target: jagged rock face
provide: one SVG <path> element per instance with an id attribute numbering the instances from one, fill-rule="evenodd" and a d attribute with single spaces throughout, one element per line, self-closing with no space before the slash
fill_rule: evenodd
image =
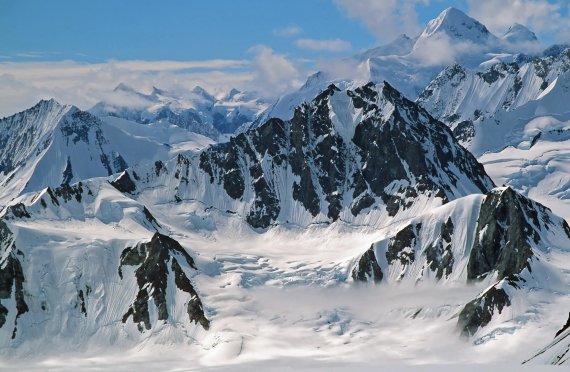
<path id="1" fill-rule="evenodd" d="M 458 319 L 457 327 L 460 331 L 462 336 L 467 337 L 472 336 L 478 329 L 487 325 L 492 319 L 496 311 L 499 315 L 506 307 L 511 306 L 511 301 L 508 294 L 501 286 L 508 285 L 516 286 L 516 284 L 507 284 L 503 282 L 489 289 L 472 301 L 465 305 L 459 314 Z"/>
<path id="2" fill-rule="evenodd" d="M 385 256 L 389 265 L 396 261 L 397 261 L 403 266 L 407 266 L 414 262 L 415 258 L 415 252 L 414 248 L 416 245 L 416 240 L 422 227 L 421 223 L 419 224 L 410 225 L 399 231 L 394 238 L 390 239 Z"/>
<path id="3" fill-rule="evenodd" d="M 122 252 L 119 269 L 119 277 L 123 278 L 122 267 L 127 266 L 137 266 L 135 273 L 139 290 L 134 301 L 122 319 L 124 324 L 132 315 L 132 321 L 137 324 L 141 332 L 145 329 L 149 330 L 152 326 L 148 308 L 150 299 L 152 298 L 158 313 L 158 320 L 166 321 L 169 319 L 167 294 L 168 280 L 169 276 L 174 276 L 174 283 L 178 289 L 189 294 L 190 298 L 188 302 L 187 309 L 189 320 L 202 325 L 205 329 L 209 329 L 209 322 L 205 316 L 201 301 L 179 262 L 179 259 L 185 267 L 195 269 L 194 260 L 175 240 L 157 232 L 148 243 L 141 243 L 134 247 L 127 248 Z"/>
<path id="4" fill-rule="evenodd" d="M 440 233 L 440 239 L 433 243 L 427 248 L 426 253 L 427 263 L 429 264 L 429 268 L 436 273 L 436 278 L 440 280 L 443 276 L 447 277 L 451 274 L 455 259 L 454 259 L 452 247 L 452 238 L 454 231 L 454 226 L 451 217 L 441 226 Z"/>
<path id="5" fill-rule="evenodd" d="M 365 282 L 371 280 L 375 283 L 380 283 L 383 277 L 383 274 L 379 266 L 375 255 L 373 246 L 372 246 L 362 255 L 357 264 L 353 269 L 351 275 L 352 279 L 355 281 Z"/>
<path id="6" fill-rule="evenodd" d="M 136 190 L 136 185 L 132 179 L 131 178 L 128 172 L 122 172 L 121 175 L 111 182 L 111 186 L 112 185 L 118 190 L 124 193 L 128 193 L 131 194 L 135 192 Z"/>
<path id="7" fill-rule="evenodd" d="M 114 151 L 110 152 L 103 148 L 109 145 L 108 141 L 105 137 L 101 128 L 101 123 L 99 119 L 89 113 L 72 108 L 69 114 L 64 117 L 60 126 L 60 130 L 64 136 L 68 147 L 71 140 L 75 144 L 81 141 L 88 145 L 92 142 L 95 147 L 99 149 L 99 158 L 101 163 L 107 171 L 107 176 L 126 169 L 128 165 L 121 155 Z M 72 168 L 68 157 L 68 162 L 63 174 L 62 184 L 67 183 L 73 178 Z"/>
<path id="8" fill-rule="evenodd" d="M 311 102 L 297 108 L 292 119 L 288 121 L 273 119 L 260 127 L 234 137 L 227 143 L 211 147 L 200 155 L 200 168 L 209 175 L 210 182 L 221 185 L 232 199 L 243 200 L 252 194 L 254 199 L 246 219 L 254 227 L 267 227 L 279 218 L 284 202 L 279 196 L 288 194 L 313 216 L 324 215 L 331 221 L 337 221 L 346 209 L 355 217 L 368 209 L 384 205 L 389 217 L 410 207 L 418 195 L 449 201 L 465 194 L 466 188 L 473 192 L 485 192 L 492 187 L 492 182 L 472 156 L 456 143 L 450 131 L 412 102 L 403 97 L 387 83 L 377 86 L 372 83 L 354 90 L 341 91 L 332 84 Z M 282 177 L 286 177 L 284 188 Z"/>
<path id="9" fill-rule="evenodd" d="M 62 105 L 53 100 L 41 101 L 35 106 L 25 111 L 0 120 L 0 205 L 4 205 L 8 201 L 24 192 L 37 191 L 49 186 L 56 186 L 76 182 L 84 178 L 99 176 L 107 176 L 125 169 L 129 166 L 123 157 L 109 141 L 104 132 L 103 123 L 96 117 L 75 107 Z"/>
<path id="10" fill-rule="evenodd" d="M 18 324 L 18 318 L 23 314 L 29 311 L 28 305 L 26 303 L 24 293 L 24 285 L 25 279 L 20 260 L 23 258 L 23 253 L 16 248 L 12 233 L 6 224 L 0 219 L 0 245 L 2 258 L 0 261 L 0 329 L 6 325 L 8 314 L 13 311 L 16 313 L 14 319 L 13 328 L 11 337 L 13 340 L 16 336 Z M 15 303 L 15 309 L 10 309 L 2 304 L 2 300 L 7 300 Z"/>
<path id="11" fill-rule="evenodd" d="M 555 337 L 559 336 L 561 334 L 566 331 L 566 330 L 570 328 L 570 312 L 568 318 L 568 319 L 565 324 L 566 325 L 563 325 L 561 329 L 556 332 Z"/>
<path id="12" fill-rule="evenodd" d="M 484 71 L 477 72 L 458 65 L 454 65 L 446 68 L 430 83 L 418 97 L 417 102 L 421 105 L 436 118 L 449 124 L 454 128 L 458 123 L 473 121 L 483 117 L 492 117 L 498 110 L 513 110 L 538 97 L 556 78 L 570 69 L 570 49 L 562 49 L 551 55 L 545 52 L 544 56 L 524 60 L 519 63 L 499 63 L 495 64 Z M 469 143 L 464 139 L 461 143 Z"/>
<path id="13" fill-rule="evenodd" d="M 459 262 L 457 258 L 466 250 L 469 254 L 465 274 L 461 279 L 466 281 L 481 280 L 489 276 L 496 281 L 508 278 L 515 280 L 526 269 L 532 274 L 533 250 L 542 245 L 544 235 L 554 230 L 566 240 L 570 239 L 570 228 L 564 219 L 554 216 L 550 210 L 540 204 L 530 200 L 508 187 L 495 189 L 473 204 L 466 207 L 477 212 L 476 220 L 472 214 L 473 223 L 460 222 L 451 215 L 433 216 L 427 214 L 414 220 L 397 231 L 392 237 L 375 244 L 377 262 L 385 262 L 385 266 L 390 267 L 397 265 L 404 267 L 416 264 L 422 266 L 422 272 L 427 268 L 434 272 L 436 280 L 449 277 Z M 455 236 L 473 236 L 471 240 L 456 240 Z M 365 282 L 367 277 L 373 277 L 369 270 L 365 275 L 359 275 Z M 453 208 L 459 208 L 463 201 L 459 200 Z M 405 269 L 398 278 L 403 279 Z"/>
<path id="14" fill-rule="evenodd" d="M 506 188 L 503 192 L 489 194 L 482 203 L 477 224 L 476 237 L 470 256 L 467 272 L 467 276 L 469 280 L 479 279 L 495 272 L 498 280 L 520 273 L 525 267 L 531 271 L 529 260 L 533 256 L 531 244 L 538 244 L 540 240 L 539 230 L 541 226 L 548 226 L 551 222 L 548 218 L 546 208 L 523 197 L 510 188 Z M 546 220 L 539 220 L 539 216 Z"/>
<path id="15" fill-rule="evenodd" d="M 51 128 L 69 110 L 68 106 L 59 105 L 55 100 L 41 101 L 36 105 L 30 109 L 0 120 L 0 170 L 5 176 L 15 169 L 22 166 L 26 161 L 30 159 L 35 152 L 40 152 L 44 150 L 48 147 L 52 137 Z"/>
<path id="16" fill-rule="evenodd" d="M 66 336 L 81 344 L 88 341 L 100 331 L 108 338 L 109 333 L 141 331 L 139 341 L 150 336 L 146 331 L 152 329 L 152 335 L 163 332 L 182 335 L 198 326 L 206 330 L 210 327 L 201 300 L 190 276 L 197 270 L 193 258 L 178 242 L 162 233 L 162 226 L 148 208 L 124 196 L 103 179 L 94 179 L 72 185 L 67 184 L 20 197 L 18 202 L 4 208 L 0 217 L 0 343 L 5 347 L 12 347 L 35 338 Z M 47 220 L 55 230 L 46 235 L 32 226 Z M 150 231 L 154 233 L 151 239 L 132 246 L 129 242 Z M 54 241 L 52 233 L 59 229 L 62 238 Z M 84 223 L 98 228 L 84 230 Z M 76 226 L 80 226 L 80 234 L 75 233 Z M 15 235 L 11 231 L 15 225 L 17 230 Z M 59 228 L 57 221 L 65 221 Z M 86 243 L 77 243 L 84 238 Z"/>
<path id="17" fill-rule="evenodd" d="M 464 336 L 471 336 L 511 305 L 512 296 L 517 296 L 518 290 L 528 285 L 538 287 L 546 285 L 544 270 L 552 270 L 536 257 L 552 248 L 565 249 L 570 245 L 570 228 L 564 219 L 554 215 L 549 209 L 517 193 L 510 188 L 497 188 L 485 195 L 467 197 L 455 201 L 437 211 L 418 217 L 403 225 L 392 235 L 376 243 L 360 257 L 357 265 L 353 268 L 352 277 L 354 281 L 364 282 L 368 281 L 394 283 L 406 281 L 416 283 L 421 281 L 469 283 L 484 280 L 491 286 L 462 309 L 458 319 L 458 328 Z M 544 274 L 533 275 L 536 268 Z M 558 242 L 559 247 L 553 246 L 553 242 Z"/>

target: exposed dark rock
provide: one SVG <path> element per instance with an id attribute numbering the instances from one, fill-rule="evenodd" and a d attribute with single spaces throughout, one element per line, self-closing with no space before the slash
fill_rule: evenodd
<path id="1" fill-rule="evenodd" d="M 1 304 L 2 299 L 14 298 L 16 306 L 16 316 L 14 326 L 12 333 L 12 340 L 16 335 L 18 318 L 23 314 L 29 311 L 28 306 L 25 301 L 23 284 L 25 279 L 21 263 L 18 257 L 18 252 L 13 241 L 13 235 L 6 224 L 0 220 L 0 247 L 4 249 L 3 258 L 0 262 L 0 328 L 4 326 L 6 322 L 6 317 L 10 310 Z"/>
<path id="2" fill-rule="evenodd" d="M 155 169 L 155 173 L 158 178 L 163 171 L 167 171 L 166 170 L 165 164 L 162 161 L 158 160 L 154 162 Z"/>
<path id="3" fill-rule="evenodd" d="M 194 260 L 176 240 L 156 232 L 150 242 L 140 243 L 136 246 L 127 248 L 122 252 L 119 269 L 119 277 L 123 278 L 122 268 L 126 265 L 131 266 L 138 266 L 135 273 L 139 290 L 135 299 L 121 321 L 126 322 L 131 316 L 141 332 L 152 327 L 149 317 L 149 300 L 152 298 L 158 314 L 158 319 L 165 321 L 169 318 L 166 295 L 169 275 L 171 275 L 169 268 L 169 262 L 171 262 L 170 267 L 175 276 L 175 281 L 177 288 L 191 295 L 188 305 L 188 313 L 190 321 L 201 324 L 206 330 L 209 323 L 204 314 L 201 302 L 190 281 L 182 269 L 178 261 L 181 260 L 187 267 L 195 269 Z"/>
<path id="4" fill-rule="evenodd" d="M 209 330 L 209 320 L 205 317 L 202 304 L 194 288 L 179 264 L 175 257 L 172 261 L 171 267 L 175 275 L 175 283 L 179 289 L 192 295 L 187 304 L 187 312 L 190 320 L 195 322 L 195 324 L 200 323 L 205 330 Z"/>
<path id="5" fill-rule="evenodd" d="M 478 72 L 477 75 L 483 79 L 487 84 L 491 85 L 500 79 L 504 78 L 508 74 L 516 74 L 518 71 L 518 66 L 516 63 L 506 64 L 502 62 L 493 65 L 486 71 L 482 72 Z"/>
<path id="6" fill-rule="evenodd" d="M 477 223 L 476 238 L 472 247 L 467 268 L 469 280 L 481 279 L 493 272 L 497 272 L 498 280 L 520 273 L 526 268 L 531 271 L 529 261 L 532 256 L 531 241 L 538 244 L 540 236 L 537 230 L 541 225 L 538 219 L 539 213 L 547 217 L 546 208 L 523 197 L 509 187 L 503 190 L 493 191 L 487 195 L 481 206 Z"/>
<path id="7" fill-rule="evenodd" d="M 14 217 L 19 218 L 31 218 L 31 216 L 24 205 L 25 204 L 19 203 L 7 207 L 9 208 L 8 209 Z"/>
<path id="8" fill-rule="evenodd" d="M 84 293 L 82 289 L 81 288 L 78 292 L 78 297 L 80 309 L 82 314 L 84 314 L 85 317 L 87 317 L 87 313 L 85 299 Z"/>
<path id="9" fill-rule="evenodd" d="M 355 216 L 357 216 L 362 210 L 370 207 L 374 205 L 375 199 L 371 196 L 369 194 L 365 194 L 357 200 L 354 204 L 351 209 L 351 213 Z"/>
<path id="10" fill-rule="evenodd" d="M 160 224 L 158 222 L 148 209 L 145 207 L 143 207 L 143 213 L 148 222 L 154 226 L 160 228 Z"/>
<path id="11" fill-rule="evenodd" d="M 361 122 L 356 124 L 353 138 L 344 138 L 331 121 L 330 102 L 334 94 L 344 94 L 332 84 L 318 95 L 311 103 L 305 103 L 296 108 L 290 121 L 271 119 L 262 125 L 231 138 L 229 142 L 212 146 L 200 153 L 199 167 L 209 175 L 210 182 L 221 186 L 232 199 L 241 200 L 247 188 L 253 196 L 250 210 L 246 216 L 247 221 L 255 228 L 266 228 L 279 218 L 282 207 L 275 183 L 275 176 L 289 167 L 295 178 L 290 184 L 292 195 L 311 215 L 325 214 L 331 222 L 337 221 L 346 205 L 355 217 L 374 205 L 377 199 L 382 200 L 391 216 L 411 206 L 419 194 L 439 198 L 446 202 L 454 194 L 453 189 L 461 179 L 469 179 L 484 193 L 492 187 L 492 182 L 482 167 L 470 153 L 458 145 L 448 127 L 432 118 L 425 110 L 404 97 L 387 83 L 379 86 L 370 83 L 347 93 L 355 107 L 363 110 L 364 116 Z M 384 114 L 380 104 L 395 108 Z M 399 181 L 399 186 L 386 191 L 394 181 Z M 451 168 L 457 169 L 465 177 L 457 177 Z M 353 196 L 346 201 L 346 195 Z"/>
<path id="12" fill-rule="evenodd" d="M 393 261 L 398 260 L 403 265 L 407 265 L 415 261 L 415 246 L 417 237 L 422 227 L 421 223 L 416 225 L 409 225 L 398 232 L 394 238 L 391 238 L 388 244 L 388 248 L 386 253 L 386 257 L 388 264 L 392 264 Z"/>
<path id="13" fill-rule="evenodd" d="M 542 132 L 540 132 L 532 138 L 530 146 L 531 148 L 539 141 L 542 136 Z"/>
<path id="14" fill-rule="evenodd" d="M 372 245 L 361 257 L 359 261 L 352 271 L 351 276 L 354 281 L 366 282 L 372 279 L 376 283 L 381 282 L 383 278 L 383 274 L 379 265 L 376 258 L 374 251 L 374 246 Z"/>
<path id="15" fill-rule="evenodd" d="M 565 331 L 570 328 L 570 312 L 569 315 L 568 319 L 566 323 L 560 330 L 556 332 L 555 337 L 559 336 L 561 334 Z"/>
<path id="16" fill-rule="evenodd" d="M 469 337 L 473 335 L 478 329 L 487 325 L 491 320 L 496 311 L 497 311 L 500 315 L 504 308 L 510 306 L 511 302 L 508 295 L 504 289 L 497 285 L 492 287 L 481 295 L 466 305 L 462 310 L 459 315 L 457 326 L 460 331 L 462 336 Z"/>
<path id="17" fill-rule="evenodd" d="M 89 143 L 89 132 L 92 130 L 100 131 L 100 120 L 90 113 L 76 109 L 72 109 L 71 114 L 64 117 L 61 124 L 60 129 L 67 141 L 72 140 L 74 144 L 80 142 Z"/>
<path id="18" fill-rule="evenodd" d="M 121 192 L 125 193 L 134 194 L 136 190 L 136 185 L 131 178 L 128 171 L 124 171 L 121 175 L 111 182 L 111 185 Z"/>
<path id="19" fill-rule="evenodd" d="M 64 202 L 68 202 L 74 198 L 77 202 L 81 202 L 84 190 L 82 182 L 78 182 L 77 184 L 73 185 L 65 184 L 53 190 L 53 194 L 55 197 L 63 199 Z"/>
<path id="20" fill-rule="evenodd" d="M 440 237 L 426 249 L 427 261 L 430 269 L 436 273 L 436 278 L 440 280 L 443 276 L 448 277 L 452 272 L 454 261 L 452 250 L 452 237 L 454 230 L 454 226 L 450 217 L 446 222 L 441 225 L 440 232 Z"/>
<path id="21" fill-rule="evenodd" d="M 475 133 L 475 129 L 472 121 L 468 120 L 461 122 L 457 124 L 453 130 L 453 133 L 456 139 L 463 142 L 467 142 L 469 141 L 474 137 Z"/>
<path id="22" fill-rule="evenodd" d="M 72 167 L 69 155 L 67 159 L 66 167 L 62 175 L 62 180 L 61 184 L 69 184 L 73 178 L 73 174 Z"/>
<path id="23" fill-rule="evenodd" d="M 1 329 L 4 325 L 6 321 L 6 317 L 8 314 L 8 309 L 0 303 L 0 327 Z"/>

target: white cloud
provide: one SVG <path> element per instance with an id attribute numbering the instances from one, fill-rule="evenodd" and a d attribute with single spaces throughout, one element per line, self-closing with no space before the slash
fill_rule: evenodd
<path id="1" fill-rule="evenodd" d="M 380 1 L 376 0 L 334 0 L 346 13 L 349 17 L 361 20 L 368 29 L 380 40 L 385 42 L 393 40 L 397 36 L 404 33 L 415 37 L 422 29 L 419 23 L 416 7 L 421 4 L 428 5 L 431 0 L 384 0 Z"/>
<path id="2" fill-rule="evenodd" d="M 292 25 L 286 27 L 274 29 L 273 32 L 274 35 L 282 37 L 288 37 L 297 35 L 303 32 L 301 28 L 297 26 Z"/>
<path id="3" fill-rule="evenodd" d="M 466 41 L 462 42 L 453 41 L 447 34 L 441 33 L 428 38 L 423 39 L 420 43 L 416 43 L 410 56 L 415 59 L 417 63 L 423 66 L 438 66 L 451 64 L 458 62 L 458 58 L 466 56 L 470 54 L 477 54 L 483 52 L 484 46 L 474 44 Z"/>
<path id="4" fill-rule="evenodd" d="M 478 20 L 495 32 L 503 32 L 515 23 L 520 23 L 526 25 L 534 31 L 539 33 L 564 31 L 567 32 L 568 28 L 568 21 L 562 14 L 564 9 L 561 2 L 552 2 L 545 0 L 467 0 L 470 15 Z"/>
<path id="5" fill-rule="evenodd" d="M 351 49 L 352 47 L 350 43 L 344 40 L 340 39 L 335 39 L 323 40 L 304 38 L 305 39 L 300 39 L 295 42 L 296 46 L 302 49 L 310 50 L 315 51 L 327 51 L 336 52 L 345 51 Z"/>
<path id="6" fill-rule="evenodd" d="M 103 63 L 83 63 L 69 60 L 54 62 L 50 61 L 0 62 L 0 87 L 0 116 L 6 116 L 30 107 L 42 99 L 54 98 L 62 103 L 73 104 L 83 109 L 89 109 L 97 102 L 111 98 L 112 90 L 120 83 L 124 83 L 139 91 L 149 92 L 153 86 L 181 94 L 187 93 L 196 86 L 201 86 L 213 94 L 225 93 L 232 88 L 258 92 L 262 97 L 272 98 L 287 90 L 299 87 L 307 76 L 300 65 L 266 47 L 260 46 L 252 49 L 252 60 L 167 61 L 144 61 L 140 60 L 120 61 L 110 61 Z"/>
<path id="7" fill-rule="evenodd" d="M 251 89 L 256 90 L 267 97 L 275 97 L 289 90 L 298 88 L 302 85 L 306 77 L 306 73 L 303 71 L 302 67 L 290 60 L 284 55 L 276 53 L 270 48 L 266 46 L 261 45 L 250 49 L 250 51 L 255 57 L 251 63 L 253 76 L 251 83 Z"/>

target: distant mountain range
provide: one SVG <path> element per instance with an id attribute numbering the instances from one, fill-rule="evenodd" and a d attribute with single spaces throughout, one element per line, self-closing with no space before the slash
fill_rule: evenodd
<path id="1" fill-rule="evenodd" d="M 218 99 L 200 87 L 195 87 L 190 95 L 180 96 L 154 87 L 150 94 L 143 94 L 123 84 L 119 84 L 110 96 L 110 100 L 98 103 L 89 111 L 95 115 L 102 117 L 111 116 L 125 119 L 143 124 L 159 122 L 167 122 L 196 133 L 218 140 L 221 134 L 231 134 L 255 120 L 259 113 L 267 107 L 267 103 L 248 94 L 233 89 L 224 96 Z"/>

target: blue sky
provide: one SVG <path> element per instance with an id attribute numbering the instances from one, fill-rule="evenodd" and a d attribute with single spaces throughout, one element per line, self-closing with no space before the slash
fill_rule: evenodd
<path id="1" fill-rule="evenodd" d="M 70 0 L 47 1 L 43 0 L 0 0 L 0 54 L 18 60 L 53 60 L 70 59 L 82 61 L 97 62 L 113 59 L 125 60 L 130 59 L 160 60 L 233 59 L 249 58 L 249 50 L 256 45 L 267 45 L 275 50 L 293 57 L 315 58 L 323 53 L 344 54 L 369 48 L 383 41 L 381 35 L 372 34 L 360 20 L 350 17 L 339 3 L 331 0 L 296 0 L 278 1 L 256 0 L 172 0 L 162 1 L 134 0 L 100 0 L 92 1 Z M 334 52 L 308 50 L 297 47 L 295 42 L 299 39 L 334 40 L 338 39 L 348 42 L 350 46 Z M 423 25 L 448 5 L 466 9 L 465 1 L 446 1 L 428 5 L 418 4 L 418 22 Z M 299 32 L 293 35 L 283 35 L 279 30 L 298 28 Z"/>
<path id="2" fill-rule="evenodd" d="M 515 21 L 529 26 L 545 44 L 570 41 L 570 1 L 566 0 L 201 0 L 52 0 L 0 0 L 0 117 L 29 107 L 42 98 L 52 98 L 87 109 L 103 98 L 119 83 L 125 83 L 141 91 L 148 91 L 155 85 L 163 89 L 182 92 L 198 84 L 216 95 L 233 88 L 254 91 L 261 96 L 270 99 L 300 86 L 311 73 L 328 63 L 391 41 L 399 34 L 418 35 L 429 21 L 447 7 L 456 7 L 485 24 L 491 31 L 500 36 Z"/>

